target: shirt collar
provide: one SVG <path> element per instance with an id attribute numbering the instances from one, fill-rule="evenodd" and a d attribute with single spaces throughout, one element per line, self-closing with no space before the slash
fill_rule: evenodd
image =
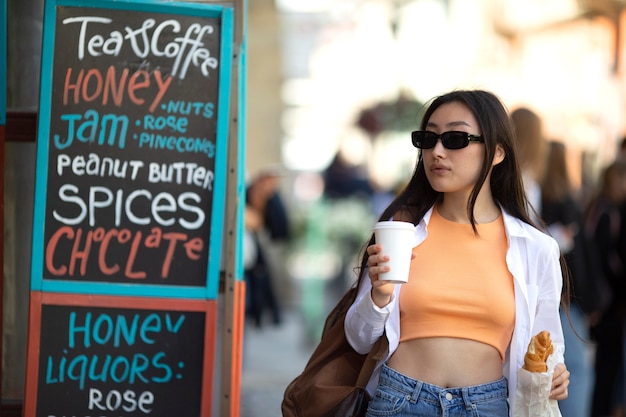
<path id="1" fill-rule="evenodd" d="M 506 230 L 508 235 L 514 237 L 529 238 L 530 236 L 528 229 L 524 226 L 525 224 L 520 218 L 515 217 L 510 214 L 500 206 Z M 425 213 L 419 225 L 423 228 L 427 228 L 431 216 L 434 208 L 434 205 Z"/>

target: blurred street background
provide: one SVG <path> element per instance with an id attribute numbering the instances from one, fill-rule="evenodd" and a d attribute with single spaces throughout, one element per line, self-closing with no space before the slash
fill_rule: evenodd
<path id="1" fill-rule="evenodd" d="M 251 320 L 246 331 L 242 393 L 242 417 L 278 416 L 284 387 L 301 371 L 317 339 L 324 317 L 334 302 L 355 278 L 352 269 L 378 215 L 411 174 L 417 153 L 410 145 L 409 132 L 418 126 L 422 108 L 432 97 L 452 89 L 483 88 L 496 92 L 510 109 L 528 108 L 541 119 L 541 140 L 565 144 L 563 154 L 569 193 L 582 213 L 600 189 L 600 179 L 605 168 L 619 157 L 620 142 L 626 133 L 626 80 L 624 69 L 626 2 L 618 0 L 352 0 L 331 1 L 257 0 L 250 3 L 248 125 L 246 169 L 251 182 L 271 169 L 277 175 L 276 191 L 281 195 L 290 230 L 288 240 L 275 240 L 267 230 L 259 235 L 267 254 L 275 295 L 282 310 L 282 322 L 275 327 L 269 305 L 258 328 Z M 594 379 L 588 368 L 594 364 L 594 345 L 585 345 L 577 351 L 571 343 L 570 357 L 566 359 L 582 383 L 572 387 L 573 398 L 568 417 L 589 417 Z M 588 312 L 574 311 L 575 318 L 589 320 Z M 540 159 L 548 159 L 547 145 L 537 152 Z M 613 416 L 623 416 L 623 407 L 615 407 Z M 589 329 L 583 324 L 578 330 L 587 338 Z M 543 184 L 541 169 L 535 179 Z"/>

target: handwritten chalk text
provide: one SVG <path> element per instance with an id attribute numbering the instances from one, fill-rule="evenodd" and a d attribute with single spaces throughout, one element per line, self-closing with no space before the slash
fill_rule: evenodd
<path id="1" fill-rule="evenodd" d="M 173 33 L 181 33 L 181 23 L 173 19 L 167 20 L 157 25 L 154 19 L 147 19 L 136 29 L 125 27 L 126 36 L 119 31 L 112 31 L 107 38 L 99 34 L 92 34 L 88 33 L 92 26 L 100 24 L 110 24 L 112 19 L 100 17 L 82 16 L 64 19 L 63 24 L 80 23 L 80 29 L 77 56 L 79 60 L 83 60 L 87 54 L 92 57 L 97 57 L 103 55 L 118 56 L 124 44 L 128 41 L 133 52 L 138 58 L 145 59 L 151 55 L 157 57 L 165 57 L 173 60 L 171 76 L 184 79 L 191 65 L 198 67 L 204 76 L 208 77 L 211 69 L 218 68 L 218 59 L 211 55 L 210 49 L 204 48 L 203 38 L 213 33 L 214 29 L 211 25 L 190 24 L 183 37 L 174 37 Z M 171 37 L 175 38 L 161 47 L 161 39 L 167 39 Z"/>

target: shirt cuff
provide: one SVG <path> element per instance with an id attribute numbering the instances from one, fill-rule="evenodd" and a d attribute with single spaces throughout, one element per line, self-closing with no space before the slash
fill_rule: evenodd
<path id="1" fill-rule="evenodd" d="M 363 321 L 370 324 L 375 329 L 382 330 L 391 312 L 391 310 L 395 296 L 393 293 L 388 304 L 381 308 L 376 305 L 373 301 L 370 292 L 366 293 L 357 307 L 357 313 Z"/>

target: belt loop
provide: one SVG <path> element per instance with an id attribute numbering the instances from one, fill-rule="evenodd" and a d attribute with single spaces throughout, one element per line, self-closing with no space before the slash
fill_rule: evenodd
<path id="1" fill-rule="evenodd" d="M 413 379 L 416 382 L 415 387 L 411 395 L 411 401 L 412 403 L 416 403 L 419 397 L 419 395 L 423 387 L 424 382 L 423 382 L 419 380 Z"/>
<path id="2" fill-rule="evenodd" d="M 473 405 L 470 399 L 470 397 L 469 388 L 465 387 L 461 389 L 462 393 L 462 395 L 466 410 L 471 410 L 473 407 Z"/>

